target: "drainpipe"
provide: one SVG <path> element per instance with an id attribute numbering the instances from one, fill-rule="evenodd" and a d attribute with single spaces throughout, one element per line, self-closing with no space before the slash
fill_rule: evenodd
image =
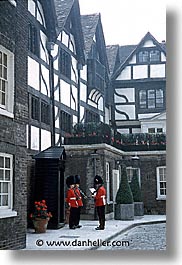
<path id="1" fill-rule="evenodd" d="M 54 44 L 53 42 L 49 42 L 47 43 L 47 47 L 49 58 L 49 78 L 50 92 L 51 110 L 51 122 L 52 120 L 51 127 L 51 146 L 55 146 L 55 108 L 54 91 L 54 63 L 53 65 L 54 60 L 52 55 L 51 52 L 54 48 Z"/>

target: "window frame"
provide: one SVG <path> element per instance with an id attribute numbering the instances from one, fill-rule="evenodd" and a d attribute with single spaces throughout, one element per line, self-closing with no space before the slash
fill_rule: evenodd
<path id="1" fill-rule="evenodd" d="M 3 157 L 4 163 L 3 161 L 3 166 L 1 167 L 0 168 L 3 172 L 3 179 L 0 180 L 0 183 L 9 183 L 8 186 L 8 205 L 4 206 L 0 206 L 0 219 L 2 218 L 6 218 L 10 217 L 17 216 L 17 212 L 15 211 L 13 211 L 13 155 L 11 154 L 4 153 L 0 153 L 0 157 Z M 10 171 L 9 180 L 5 180 L 5 173 L 6 171 Z M 10 163 L 9 167 L 6 167 L 5 160 L 7 157 L 10 161 Z M 0 195 L 4 194 L 3 193 L 2 191 L 2 194 L 0 189 Z"/>
<path id="2" fill-rule="evenodd" d="M 161 190 L 160 183 L 166 183 L 164 186 L 166 186 L 167 183 L 166 180 L 166 170 L 166 166 L 160 166 L 156 168 L 157 184 L 157 196 L 156 200 L 166 200 L 166 194 L 161 194 Z M 160 169 L 161 169 L 165 170 L 165 172 L 163 172 L 163 177 L 165 177 L 165 181 L 163 180 L 162 182 L 160 179 Z M 164 193 L 167 193 L 167 187 L 163 187 L 162 190 L 163 188 L 166 192 Z"/>
<path id="3" fill-rule="evenodd" d="M 138 51 L 137 56 L 137 63 L 142 64 L 147 64 L 160 63 L 161 61 L 161 53 L 159 49 L 155 48 L 151 47 L 153 48 L 142 48 L 142 49 Z M 155 56 L 153 55 L 156 54 Z"/>
<path id="4" fill-rule="evenodd" d="M 157 109 L 163 109 L 164 107 L 164 89 L 161 88 L 161 87 L 159 88 L 141 89 L 139 90 L 138 95 L 139 100 L 138 105 L 139 103 L 139 109 L 145 110 L 144 109 L 150 110 Z M 159 104 L 159 100 L 161 101 Z M 160 92 L 160 93 L 157 92 L 161 91 Z M 160 98 L 159 96 L 160 94 Z"/>
<path id="5" fill-rule="evenodd" d="M 137 173 L 139 185 L 141 188 L 141 181 L 140 168 L 136 168 L 131 166 L 127 166 L 129 167 L 126 167 L 127 176 L 129 184 L 131 183 L 133 175 L 134 170 L 137 170 L 139 172 Z M 131 179 L 129 175 L 128 177 L 128 170 L 130 170 L 131 171 L 132 169 L 132 176 Z"/>

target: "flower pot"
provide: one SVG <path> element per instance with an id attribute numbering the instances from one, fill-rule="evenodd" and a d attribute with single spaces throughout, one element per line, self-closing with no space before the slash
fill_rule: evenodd
<path id="1" fill-rule="evenodd" d="M 144 214 L 144 207 L 143 202 L 134 202 L 134 215 L 137 216 L 143 216 Z"/>
<path id="2" fill-rule="evenodd" d="M 35 233 L 45 233 L 46 231 L 49 219 L 49 218 L 44 219 L 40 218 L 35 218 L 33 221 L 34 226 L 35 230 Z"/>
<path id="3" fill-rule="evenodd" d="M 115 204 L 115 220 L 134 220 L 134 205 L 133 203 L 131 204 Z"/>

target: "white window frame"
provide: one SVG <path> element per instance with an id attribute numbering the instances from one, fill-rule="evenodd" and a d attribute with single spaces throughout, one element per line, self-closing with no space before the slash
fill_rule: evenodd
<path id="1" fill-rule="evenodd" d="M 4 163 L 3 167 L 0 167 L 1 170 L 3 170 L 3 176 L 4 176 L 2 180 L 0 180 L 0 183 L 8 183 L 8 205 L 6 206 L 0 206 L 0 219 L 5 218 L 14 217 L 12 216 L 17 216 L 17 212 L 15 211 L 13 211 L 13 155 L 4 153 L 0 153 L 0 157 L 3 157 L 4 159 Z M 5 180 L 5 172 L 6 170 L 10 171 L 10 180 Z M 10 167 L 8 168 L 5 167 L 5 158 L 9 158 L 10 160 Z M 0 193 L 1 195 L 1 191 L 0 189 Z"/>
<path id="2" fill-rule="evenodd" d="M 126 167 L 126 172 L 129 168 L 129 170 L 132 170 L 132 176 L 130 179 L 127 172 L 128 181 L 130 184 L 133 176 L 133 171 L 136 170 L 138 171 L 138 180 L 140 188 L 141 186 L 141 181 L 140 168 L 136 168 L 129 166 L 131 167 Z"/>
<path id="3" fill-rule="evenodd" d="M 6 102 L 4 107 L 4 105 L 0 105 L 0 115 L 3 115 L 12 118 L 14 118 L 14 54 L 5 48 L 4 46 L 0 45 L 0 51 L 5 54 L 7 55 L 7 80 L 6 97 Z M 1 79 L 3 79 L 2 77 Z"/>
<path id="4" fill-rule="evenodd" d="M 157 182 L 157 198 L 155 199 L 160 200 L 166 200 L 166 194 L 164 195 L 165 194 L 161 194 L 160 181 L 161 183 L 160 176 L 161 176 L 160 174 L 160 170 L 163 169 L 163 176 L 165 179 L 165 180 L 161 182 L 167 182 L 166 181 L 166 166 L 161 166 L 156 168 Z M 165 173 L 164 171 L 165 169 Z"/>

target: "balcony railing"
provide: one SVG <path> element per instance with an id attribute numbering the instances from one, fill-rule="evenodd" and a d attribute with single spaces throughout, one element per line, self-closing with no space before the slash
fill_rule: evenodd
<path id="1" fill-rule="evenodd" d="M 121 150 L 126 151 L 149 151 L 162 150 L 166 150 L 166 135 L 161 133 L 155 134 L 142 133 L 128 134 L 121 134 L 112 130 L 109 125 L 101 123 L 89 123 L 85 124 L 78 124 L 75 126 L 72 134 L 66 136 L 64 144 L 69 145 L 78 145 L 76 144 L 85 145 L 105 143 L 113 146 Z"/>

